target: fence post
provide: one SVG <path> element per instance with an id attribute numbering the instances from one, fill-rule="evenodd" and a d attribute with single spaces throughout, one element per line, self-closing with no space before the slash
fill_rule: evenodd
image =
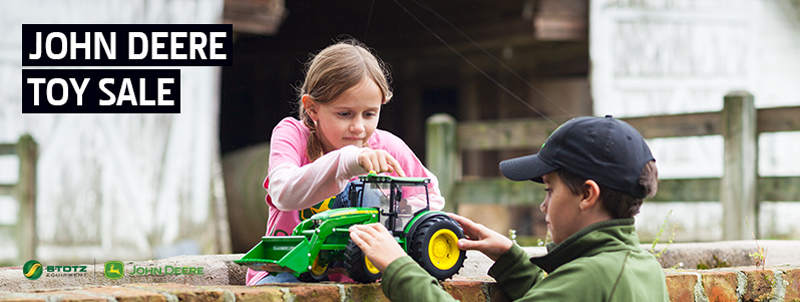
<path id="1" fill-rule="evenodd" d="M 457 212 L 457 202 L 452 197 L 455 183 L 458 179 L 460 169 L 458 157 L 459 156 L 456 136 L 457 128 L 456 122 L 454 118 L 447 114 L 436 114 L 429 117 L 426 122 L 426 165 L 437 178 L 439 183 L 439 189 L 446 202 L 444 211 Z"/>
<path id="2" fill-rule="evenodd" d="M 16 146 L 17 154 L 19 158 L 19 177 L 16 189 L 17 199 L 20 206 L 17 230 L 19 254 L 18 255 L 22 260 L 27 261 L 35 258 L 35 254 L 37 242 L 36 225 L 36 169 L 38 153 L 37 145 L 31 136 L 26 134 L 21 136 Z"/>
<path id="3" fill-rule="evenodd" d="M 750 226 L 755 234 L 758 234 L 757 187 L 758 166 L 757 141 L 757 113 L 754 103 L 753 95 L 745 91 L 734 91 L 724 96 L 724 106 L 721 116 L 721 130 L 724 140 L 724 166 L 720 195 L 723 212 L 723 240 L 739 240 L 750 239 L 752 236 L 745 220 L 749 221 Z"/>

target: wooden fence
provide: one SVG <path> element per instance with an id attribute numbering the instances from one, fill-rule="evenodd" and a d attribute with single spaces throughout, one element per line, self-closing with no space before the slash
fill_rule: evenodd
<path id="1" fill-rule="evenodd" d="M 36 227 L 36 179 L 37 145 L 30 135 L 23 135 L 16 144 L 0 144 L 0 156 L 5 155 L 17 155 L 19 158 L 19 176 L 16 184 L 0 184 L 0 195 L 6 195 L 15 197 L 19 205 L 18 217 L 16 225 L 10 226 L 12 234 L 15 234 L 16 243 L 18 250 L 17 263 L 23 263 L 28 260 L 34 259 L 37 241 Z"/>
<path id="2" fill-rule="evenodd" d="M 757 168 L 758 158 L 758 134 L 767 132 L 800 131 L 800 107 L 788 107 L 755 109 L 753 95 L 746 92 L 733 92 L 725 96 L 723 111 L 711 112 L 626 118 L 621 119 L 632 125 L 647 139 L 653 138 L 722 135 L 724 139 L 724 176 L 720 178 L 682 179 L 660 179 L 658 194 L 647 201 L 721 201 L 723 210 L 723 240 L 750 239 L 751 235 L 745 223 L 745 217 L 757 217 L 758 201 L 800 201 L 800 177 L 759 177 Z M 456 212 L 460 203 L 478 204 L 531 205 L 540 203 L 545 196 L 541 187 L 532 185 L 528 182 L 515 182 L 502 178 L 461 179 L 461 151 L 495 151 L 519 149 L 537 149 L 558 126 L 541 119 L 485 121 L 455 123 L 455 119 L 445 114 L 436 114 L 427 120 L 426 165 L 438 177 L 442 193 L 448 201 L 448 210 Z M 567 120 L 555 120 L 557 125 Z"/>

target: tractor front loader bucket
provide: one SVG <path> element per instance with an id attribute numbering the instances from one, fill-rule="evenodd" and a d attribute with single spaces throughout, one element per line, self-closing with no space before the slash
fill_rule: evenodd
<path id="1" fill-rule="evenodd" d="M 254 270 L 273 272 L 290 272 L 296 276 L 300 274 L 308 271 L 310 245 L 306 237 L 302 236 L 283 236 L 277 237 L 265 236 L 260 243 L 255 246 L 242 258 L 233 262 L 247 266 Z"/>

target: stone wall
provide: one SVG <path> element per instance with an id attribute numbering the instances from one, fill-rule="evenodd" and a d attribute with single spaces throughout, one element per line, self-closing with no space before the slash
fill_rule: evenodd
<path id="1" fill-rule="evenodd" d="M 0 302 L 43 301 L 96 301 L 100 302 L 113 301 L 223 301 L 227 302 L 242 301 L 389 301 L 383 294 L 379 283 L 367 284 L 341 284 L 324 282 L 319 284 L 287 284 L 260 286 L 224 285 L 200 286 L 189 283 L 156 283 L 130 284 L 115 286 L 98 286 L 51 290 L 41 290 L 21 292 L 0 292 Z M 800 301 L 800 265 L 762 268 L 748 267 L 698 271 L 688 270 L 665 270 L 667 285 L 671 301 Z M 461 301 L 510 301 L 490 278 L 452 279 L 441 283 L 442 287 L 455 298 Z"/>
<path id="2" fill-rule="evenodd" d="M 244 286 L 246 269 L 234 263 L 243 254 L 184 256 L 154 261 L 124 261 L 125 276 L 115 281 L 104 277 L 103 264 L 87 265 L 87 272 L 69 276 L 42 276 L 35 280 L 26 280 L 20 267 L 0 268 L 0 302 L 45 300 L 50 302 L 67 301 L 184 301 L 188 299 L 206 301 L 386 301 L 379 284 L 345 284 L 326 282 L 315 284 L 299 284 L 250 287 Z M 766 267 L 754 266 L 750 254 L 756 251 L 755 242 L 734 241 L 696 244 L 656 245 L 655 252 L 667 250 L 659 259 L 664 268 L 671 301 L 800 301 L 800 256 L 796 252 L 800 247 L 800 241 L 759 241 L 760 246 L 767 248 Z M 493 262 L 479 252 L 469 251 L 463 269 L 453 278 L 442 283 L 443 288 L 461 301 L 507 301 L 486 272 Z M 167 267 L 204 267 L 203 275 L 130 274 L 136 268 Z M 540 255 L 546 252 L 543 247 L 525 247 L 529 255 Z M 719 269 L 693 270 L 700 263 Z M 642 245 L 643 249 L 651 249 L 650 245 Z"/>

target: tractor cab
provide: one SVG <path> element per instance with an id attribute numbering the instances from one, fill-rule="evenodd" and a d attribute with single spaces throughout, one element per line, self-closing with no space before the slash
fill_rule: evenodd
<path id="1" fill-rule="evenodd" d="M 373 207 L 378 208 L 380 215 L 380 222 L 396 236 L 402 235 L 406 226 L 419 212 L 430 210 L 430 201 L 428 197 L 428 185 L 431 179 L 425 178 L 398 178 L 390 176 L 378 175 L 371 170 L 370 173 L 359 177 L 359 182 L 350 186 L 349 196 L 351 201 L 351 207 Z"/>

